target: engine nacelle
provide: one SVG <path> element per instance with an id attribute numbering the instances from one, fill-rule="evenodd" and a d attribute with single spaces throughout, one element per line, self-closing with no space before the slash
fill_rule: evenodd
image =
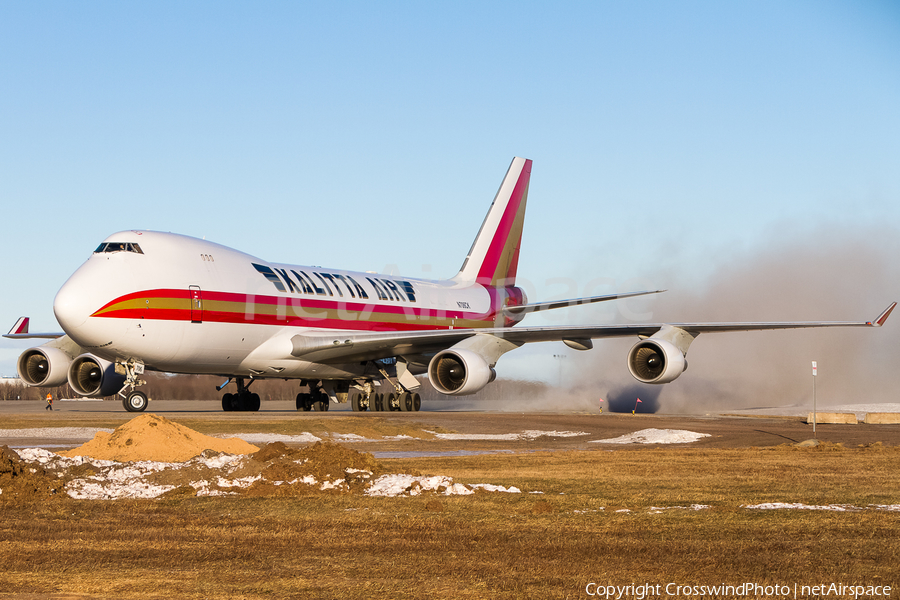
<path id="1" fill-rule="evenodd" d="M 440 392 L 447 395 L 466 395 L 475 393 L 483 388 L 495 379 L 496 373 L 482 356 L 472 351 L 463 349 L 448 349 L 437 354 L 431 359 L 428 369 L 429 378 L 433 386 Z"/>
<path id="2" fill-rule="evenodd" d="M 82 354 L 73 361 L 68 370 L 68 382 L 73 391 L 78 395 L 90 397 L 98 397 L 114 395 L 120 391 L 125 381 L 125 376 L 115 372 L 115 364 L 91 354 Z"/>
<path id="3" fill-rule="evenodd" d="M 643 383 L 661 384 L 673 381 L 687 369 L 687 362 L 683 353 L 670 342 L 663 340 L 649 338 L 639 342 L 633 346 L 628 355 L 628 368 L 634 378 Z"/>
<path id="4" fill-rule="evenodd" d="M 20 379 L 29 386 L 46 387 L 55 387 L 66 383 L 68 369 L 72 361 L 69 355 L 57 348 L 40 346 L 28 349 L 21 354 L 17 362 L 17 369 Z"/>

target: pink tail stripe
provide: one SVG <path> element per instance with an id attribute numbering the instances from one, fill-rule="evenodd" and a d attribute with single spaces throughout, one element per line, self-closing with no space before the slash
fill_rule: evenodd
<path id="1" fill-rule="evenodd" d="M 29 331 L 29 327 L 30 317 L 22 317 L 16 325 L 15 330 L 13 333 L 18 334 L 27 334 Z"/>
<path id="2" fill-rule="evenodd" d="M 496 284 L 502 279 L 514 278 L 516 274 L 518 256 L 522 232 L 521 227 L 524 215 L 521 210 L 523 201 L 527 196 L 532 160 L 526 160 L 491 242 L 478 274 L 478 282 Z"/>

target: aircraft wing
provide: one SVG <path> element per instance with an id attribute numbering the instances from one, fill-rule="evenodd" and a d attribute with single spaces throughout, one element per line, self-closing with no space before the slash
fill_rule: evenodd
<path id="1" fill-rule="evenodd" d="M 590 339 L 609 337 L 623 337 L 632 335 L 651 336 L 665 326 L 683 330 L 695 336 L 704 333 L 767 330 L 807 328 L 844 327 L 881 327 L 897 304 L 895 301 L 876 318 L 870 321 L 850 322 L 834 321 L 770 322 L 679 323 L 579 326 L 516 328 L 504 330 L 505 334 L 491 333 L 512 341 L 519 341 L 523 343 L 544 341 Z"/>
<path id="2" fill-rule="evenodd" d="M 897 304 L 893 303 L 873 320 L 856 322 L 816 321 L 788 322 L 614 324 L 606 325 L 521 327 L 505 328 L 459 329 L 432 331 L 374 332 L 333 331 L 329 334 L 297 335 L 292 338 L 292 356 L 315 362 L 329 363 L 370 360 L 396 356 L 433 354 L 474 336 L 490 336 L 510 342 L 514 347 L 533 342 L 563 341 L 578 349 L 590 349 L 592 339 L 631 336 L 650 337 L 665 327 L 680 329 L 694 337 L 703 333 L 808 328 L 843 327 L 881 327 Z"/>
<path id="3" fill-rule="evenodd" d="M 17 339 L 55 339 L 66 335 L 62 332 L 44 333 L 29 333 L 30 317 L 20 317 L 8 333 L 3 335 L 4 338 Z"/>

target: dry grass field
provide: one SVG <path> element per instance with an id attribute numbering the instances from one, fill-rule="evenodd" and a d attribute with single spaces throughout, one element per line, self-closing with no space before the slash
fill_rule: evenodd
<path id="1" fill-rule="evenodd" d="M 900 448 L 877 445 L 854 449 L 829 444 L 802 450 L 785 445 L 761 449 L 655 448 L 501 454 L 445 458 L 388 459 L 379 461 L 391 471 L 447 475 L 465 483 L 487 482 L 520 487 L 522 494 L 480 492 L 472 496 L 376 498 L 336 494 L 286 498 L 181 498 L 116 501 L 75 501 L 61 497 L 45 503 L 21 505 L 0 499 L 0 598 L 585 598 L 588 582 L 625 586 L 632 583 L 709 585 L 744 582 L 811 585 L 823 583 L 894 585 L 893 598 L 900 592 L 900 512 L 875 509 L 873 505 L 897 505 L 900 494 L 897 471 Z M 760 510 L 741 507 L 767 502 L 853 505 L 861 510 Z M 690 510 L 695 503 L 709 508 Z"/>

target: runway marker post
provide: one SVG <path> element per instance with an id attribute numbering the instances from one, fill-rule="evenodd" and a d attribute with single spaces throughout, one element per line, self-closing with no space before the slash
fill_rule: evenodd
<path id="1" fill-rule="evenodd" d="M 816 437 L 816 423 L 817 419 L 816 408 L 817 404 L 816 391 L 817 361 L 812 361 L 812 372 L 814 387 L 813 419 L 813 426 L 814 440 Z"/>

